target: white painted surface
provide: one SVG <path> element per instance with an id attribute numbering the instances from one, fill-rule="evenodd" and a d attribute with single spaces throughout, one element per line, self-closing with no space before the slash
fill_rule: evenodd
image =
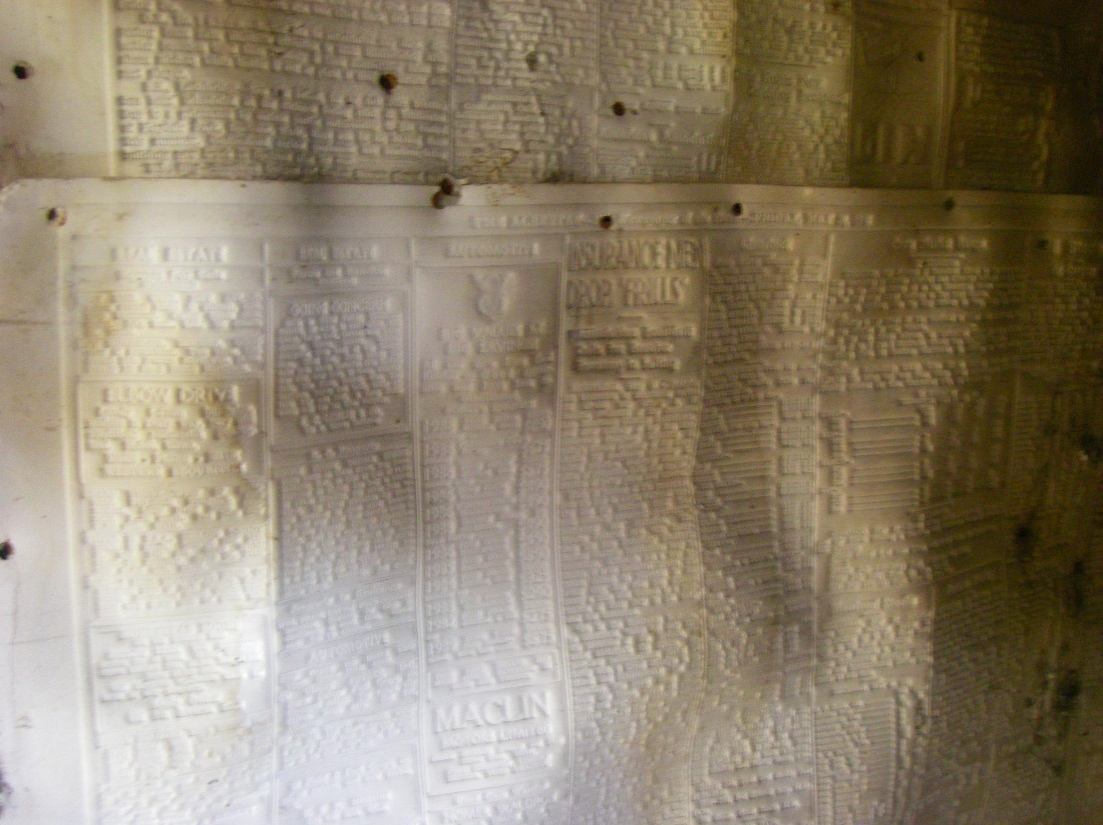
<path id="1" fill-rule="evenodd" d="M 3 821 L 133 823 L 684 823 L 1095 822 L 1101 807 L 1099 604 L 1103 240 L 1098 201 L 1076 197 L 711 186 L 465 186 L 458 207 L 432 209 L 430 187 L 350 187 L 254 183 L 45 181 L 10 187 L 3 202 L 3 386 L 17 389 L 2 406 L 1 529 L 16 553 L 0 565 L 8 700 L 0 717 L 0 761 L 10 790 Z"/>
<path id="2" fill-rule="evenodd" d="M 477 182 L 717 182 L 832 186 L 937 187 L 1099 193 L 1101 8 L 1074 0 L 692 0 L 371 0 L 225 0 L 7 0 L 0 42 L 1 178 L 87 175 L 436 184 L 446 172 Z M 11 71 L 21 61 L 34 71 L 21 81 Z"/>

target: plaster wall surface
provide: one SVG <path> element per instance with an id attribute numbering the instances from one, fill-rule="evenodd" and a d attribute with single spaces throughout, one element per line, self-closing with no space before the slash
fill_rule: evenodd
<path id="1" fill-rule="evenodd" d="M 1100 483 L 1103 466 L 1103 233 L 1100 193 L 1100 4 L 978 0 L 544 0 L 123 0 L 0 2 L 0 387 L 0 746 L 0 823 L 36 824 L 692 825 L 1093 825 L 1103 818 Z M 428 205 L 445 174 L 461 182 L 454 193 Z"/>
<path id="2" fill-rule="evenodd" d="M 14 184 L 3 195 L 5 386 L 21 388 L 4 407 L 4 597 L 9 681 L 0 722 L 7 821 L 22 823 L 703 823 L 1094 823 L 1103 809 L 1100 635 L 1103 249 L 1098 200 L 1065 196 L 911 192 L 710 185 L 467 187 L 459 207 L 433 209 L 429 187 L 350 187 L 263 183 L 42 181 Z"/>
<path id="3" fill-rule="evenodd" d="M 427 0 L 7 0 L 0 49 L 0 173 L 5 178 L 95 176 L 256 179 L 375 183 L 435 183 L 446 172 L 474 182 L 707 182 L 924 188 L 937 187 L 1093 194 L 1100 190 L 1100 3 L 1071 1 L 948 0 Z"/>

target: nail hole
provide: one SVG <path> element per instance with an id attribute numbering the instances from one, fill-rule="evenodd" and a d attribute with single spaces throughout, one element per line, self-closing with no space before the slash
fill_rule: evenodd
<path id="1" fill-rule="evenodd" d="M 536 71 L 539 66 L 539 54 L 534 51 L 527 54 L 525 58 L 525 61 L 530 71 Z"/>
<path id="2" fill-rule="evenodd" d="M 20 80 L 24 80 L 29 78 L 33 75 L 34 71 L 31 65 L 23 61 L 19 61 L 13 65 L 12 72 L 16 79 Z"/>
<path id="3" fill-rule="evenodd" d="M 47 220 L 51 223 L 60 226 L 65 224 L 67 217 L 65 210 L 59 207 L 51 207 L 47 214 Z"/>
<path id="4" fill-rule="evenodd" d="M 731 209 L 731 213 L 736 216 L 740 216 L 743 212 L 743 208 L 741 203 L 737 202 L 732 205 Z"/>
<path id="5" fill-rule="evenodd" d="M 3 541 L 0 545 L 0 560 L 8 560 L 14 553 L 14 549 L 10 541 Z"/>
<path id="6" fill-rule="evenodd" d="M 1049 248 L 1049 243 L 1047 239 L 1039 239 L 1037 242 L 1037 248 L 1041 250 L 1045 250 Z"/>
<path id="7" fill-rule="evenodd" d="M 599 224 L 602 229 L 608 229 L 612 227 L 614 222 L 612 216 L 606 215 L 599 220 Z"/>
<path id="8" fill-rule="evenodd" d="M 398 77 L 392 73 L 385 73 L 379 76 L 379 84 L 383 90 L 389 94 L 398 86 Z"/>
<path id="9" fill-rule="evenodd" d="M 916 55 L 916 60 L 919 62 L 924 62 L 925 58 L 925 54 L 923 51 L 919 51 Z"/>
<path id="10" fill-rule="evenodd" d="M 623 116 L 627 113 L 627 109 L 624 103 L 620 101 L 617 101 L 612 104 L 612 110 L 614 114 L 619 117 Z"/>
<path id="11" fill-rule="evenodd" d="M 446 178 L 441 179 L 439 186 L 441 192 L 446 195 L 450 195 L 454 194 L 455 188 L 455 182 L 450 178 Z"/>
<path id="12" fill-rule="evenodd" d="M 954 198 L 950 197 L 943 202 L 943 208 L 947 211 L 952 211 L 955 207 L 955 203 Z"/>

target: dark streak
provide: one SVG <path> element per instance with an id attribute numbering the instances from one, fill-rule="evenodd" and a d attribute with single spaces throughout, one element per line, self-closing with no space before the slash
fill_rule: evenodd
<path id="1" fill-rule="evenodd" d="M 1081 689 L 1081 684 L 1078 670 L 1067 670 L 1056 688 L 1056 692 L 1053 702 L 1053 711 L 1060 714 L 1070 714 L 1074 712 L 1077 706 Z"/>
<path id="2" fill-rule="evenodd" d="M 1076 619 L 1084 612 L 1087 596 L 1087 572 L 1084 560 L 1077 560 L 1072 566 L 1068 578 L 1066 596 L 1068 614 Z"/>
<path id="3" fill-rule="evenodd" d="M 4 773 L 0 769 L 0 817 L 6 811 L 13 792 L 12 786 L 5 781 Z"/>
<path id="4" fill-rule="evenodd" d="M 1086 460 L 1093 464 L 1099 464 L 1103 457 L 1103 441 L 1099 437 L 1092 433 L 1087 433 L 1082 436 L 1080 440 L 1080 448 L 1082 453 Z"/>
<path id="5" fill-rule="evenodd" d="M 1037 537 L 1034 529 L 1030 523 L 1022 523 L 1014 530 L 1015 554 L 1016 560 L 1021 564 L 1029 563 L 1033 558 L 1035 549 L 1037 542 Z"/>

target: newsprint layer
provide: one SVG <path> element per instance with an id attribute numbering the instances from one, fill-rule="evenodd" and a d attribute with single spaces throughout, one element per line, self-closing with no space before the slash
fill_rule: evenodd
<path id="1" fill-rule="evenodd" d="M 1089 825 L 1103 821 L 1103 202 L 1083 197 L 708 185 L 466 186 L 456 207 L 433 209 L 431 187 L 142 181 L 21 182 L 0 195 L 0 656 L 0 812 L 5 823 L 131 825 L 714 825 Z"/>
<path id="2" fill-rule="evenodd" d="M 477 183 L 717 183 L 987 189 L 1027 192 L 1101 194 L 1103 187 L 1103 5 L 1093 0 L 5 0 L 0 59 L 0 183 L 27 177 L 121 176 L 130 178 L 251 179 L 338 183 L 434 184 L 448 172 Z"/>

